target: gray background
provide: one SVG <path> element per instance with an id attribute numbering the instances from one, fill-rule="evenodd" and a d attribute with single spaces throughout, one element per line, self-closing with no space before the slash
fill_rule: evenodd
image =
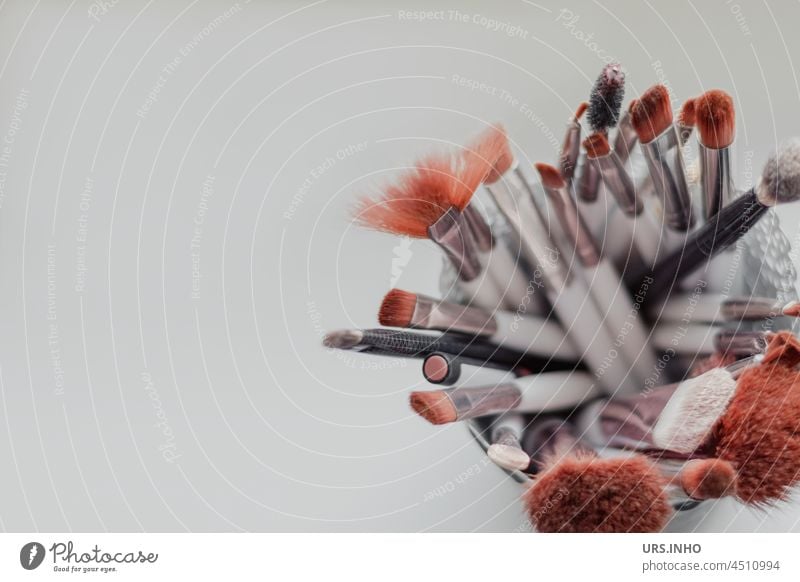
<path id="1" fill-rule="evenodd" d="M 435 2 L 186 2 L 3 1 L 0 10 L 0 240 L 0 529 L 19 530 L 318 530 L 323 531 L 526 530 L 517 485 L 488 463 L 461 426 L 434 429 L 409 413 L 405 395 L 421 382 L 417 365 L 325 352 L 319 343 L 325 329 L 374 325 L 377 304 L 390 285 L 434 293 L 440 258 L 424 241 L 410 243 L 353 228 L 347 213 L 356 195 L 376 188 L 415 156 L 445 142 L 462 143 L 489 122 L 503 121 L 523 162 L 554 160 L 565 120 L 588 90 L 607 56 L 622 60 L 629 74 L 629 97 L 658 81 L 666 82 L 679 100 L 717 86 L 734 94 L 738 111 L 737 168 L 745 184 L 780 138 L 800 134 L 800 88 L 793 63 L 800 58 L 797 2 Z M 726 500 L 702 520 L 680 526 L 705 530 L 798 530 L 796 506 L 756 513 Z M 472 21 L 476 14 L 521 27 L 513 36 Z M 457 86 L 453 74 L 497 87 L 498 96 Z M 445 10 L 443 20 L 418 22 L 399 13 L 423 9 Z M 796 249 L 798 209 L 784 209 L 782 221 Z M 409 258 L 393 275 L 394 256 Z"/>

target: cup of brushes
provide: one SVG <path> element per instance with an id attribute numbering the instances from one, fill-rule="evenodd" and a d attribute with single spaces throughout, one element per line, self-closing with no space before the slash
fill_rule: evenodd
<path id="1" fill-rule="evenodd" d="M 675 511 L 688 510 L 709 499 L 732 496 L 747 504 L 764 506 L 782 501 L 800 478 L 800 343 L 790 330 L 798 315 L 795 269 L 784 250 L 788 246 L 772 207 L 800 198 L 800 140 L 786 141 L 768 158 L 757 186 L 743 193 L 734 186 L 731 150 L 735 132 L 734 102 L 724 91 L 712 90 L 684 102 L 675 121 L 667 87 L 657 84 L 629 103 L 623 114 L 625 75 L 619 64 L 606 65 L 592 88 L 588 102 L 579 105 L 567 124 L 562 151 L 555 165 L 539 161 L 529 168 L 517 161 L 504 128 L 492 125 L 461 149 L 429 154 L 373 196 L 360 199 L 353 214 L 360 225 L 391 235 L 428 239 L 444 252 L 440 298 L 400 289 L 389 289 L 378 311 L 381 328 L 330 332 L 325 346 L 387 356 L 416 358 L 432 389 L 410 394 L 411 409 L 434 425 L 458 423 L 466 426 L 494 463 L 522 484 L 521 496 L 535 530 L 546 532 L 624 532 L 661 531 Z M 758 269 L 741 269 L 757 260 Z"/>

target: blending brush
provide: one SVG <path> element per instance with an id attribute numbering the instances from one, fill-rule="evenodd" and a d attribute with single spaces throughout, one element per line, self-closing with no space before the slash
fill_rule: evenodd
<path id="1" fill-rule="evenodd" d="M 379 322 L 382 326 L 454 332 L 485 338 L 497 345 L 543 357 L 578 362 L 578 353 L 566 339 L 563 330 L 554 319 L 515 313 L 499 310 L 493 313 L 480 308 L 461 305 L 398 289 L 392 289 L 385 296 L 381 304 L 378 316 Z"/>
<path id="2" fill-rule="evenodd" d="M 492 424 L 489 430 L 490 442 L 487 452 L 488 457 L 498 466 L 509 471 L 526 471 L 530 464 L 530 457 L 522 448 L 520 442 L 526 423 L 523 416 L 518 413 L 507 413 L 498 417 Z"/>
<path id="3" fill-rule="evenodd" d="M 411 393 L 409 402 L 413 410 L 429 422 L 436 425 L 446 424 L 473 418 L 511 411 L 522 413 L 537 413 L 574 407 L 599 395 L 596 382 L 592 376 L 584 372 L 549 372 L 523 376 L 500 384 L 476 387 L 458 387 L 435 391 L 416 391 Z"/>
<path id="4" fill-rule="evenodd" d="M 630 289 L 637 289 L 645 282 L 649 291 L 643 301 L 650 302 L 662 296 L 687 275 L 694 272 L 721 252 L 735 243 L 772 207 L 780 204 L 793 202 L 800 198 L 800 140 L 793 139 L 781 146 L 776 154 L 769 159 L 764 168 L 759 184 L 732 202 L 705 224 L 686 238 L 684 246 L 662 259 L 648 272 L 634 274 L 627 282 Z"/>
<path id="5" fill-rule="evenodd" d="M 593 301 L 586 301 L 591 292 L 585 279 L 571 273 L 565 257 L 547 230 L 544 211 L 537 205 L 532 188 L 525 178 L 508 145 L 507 138 L 501 130 L 492 131 L 483 138 L 493 144 L 499 143 L 505 153 L 496 158 L 504 163 L 497 166 L 498 180 L 486 182 L 487 188 L 495 203 L 515 237 L 520 243 L 524 260 L 536 270 L 530 286 L 541 291 L 561 324 L 572 347 L 586 366 L 597 378 L 607 393 L 612 393 L 621 390 L 626 393 L 636 392 L 639 387 L 624 366 L 609 360 L 609 351 L 613 351 L 616 338 L 606 327 L 600 313 Z"/>
<path id="6" fill-rule="evenodd" d="M 722 90 L 711 90 L 703 94 L 695 100 L 695 114 L 699 140 L 699 152 L 700 156 L 703 211 L 703 217 L 707 220 L 716 215 L 735 197 L 730 158 L 731 154 L 731 147 L 735 134 L 735 110 L 732 98 Z"/>
<path id="7" fill-rule="evenodd" d="M 680 140 L 676 126 L 673 122 L 673 117 L 668 90 L 664 85 L 655 85 L 646 91 L 641 97 L 630 104 L 631 121 L 639 140 L 656 193 L 663 206 L 666 225 L 673 230 L 685 232 L 691 229 L 694 219 Z"/>
<path id="8" fill-rule="evenodd" d="M 523 502 L 532 523 L 538 531 L 545 533 L 591 533 L 658 532 L 665 526 L 672 512 L 665 490 L 667 483 L 655 465 L 642 455 L 634 455 L 612 458 L 601 458 L 586 444 L 579 439 L 573 426 L 567 421 L 554 419 L 535 425 L 533 434 L 525 436 L 526 446 L 538 471 L 531 485 L 523 495 Z"/>
<path id="9" fill-rule="evenodd" d="M 577 257 L 583 267 L 585 276 L 590 286 L 590 290 L 599 308 L 604 315 L 606 324 L 616 336 L 615 344 L 631 367 L 631 372 L 639 382 L 644 382 L 656 367 L 656 359 L 649 345 L 649 336 L 642 322 L 641 317 L 615 269 L 608 259 L 601 256 L 583 220 L 581 213 L 567 188 L 567 185 L 556 168 L 539 162 L 536 166 L 541 178 L 544 190 L 567 237 L 574 245 Z"/>
<path id="10" fill-rule="evenodd" d="M 580 153 L 581 133 L 580 119 L 589 107 L 589 102 L 582 102 L 568 122 L 559 162 L 561 172 L 567 182 L 571 186 L 577 167 Z"/>
<path id="11" fill-rule="evenodd" d="M 574 370 L 575 362 L 555 360 L 550 357 L 536 356 L 494 344 L 484 339 L 477 339 L 449 333 L 435 335 L 384 329 L 348 329 L 329 332 L 322 341 L 325 347 L 399 357 L 423 358 L 432 353 L 441 352 L 461 357 L 474 363 L 485 362 L 510 369 L 521 368 L 533 372 L 542 372 L 546 370 Z"/>

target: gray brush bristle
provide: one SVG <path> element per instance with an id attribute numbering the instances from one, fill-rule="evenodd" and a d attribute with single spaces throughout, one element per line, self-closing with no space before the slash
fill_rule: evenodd
<path id="1" fill-rule="evenodd" d="M 617 125 L 625 91 L 625 74 L 618 62 L 606 65 L 594 84 L 589 100 L 589 106 L 587 114 L 587 120 L 594 132 L 604 132 L 610 127 Z"/>
<path id="2" fill-rule="evenodd" d="M 793 138 L 781 144 L 776 154 L 770 157 L 763 170 L 760 184 L 757 193 L 759 201 L 763 204 L 769 206 L 797 201 L 800 197 L 800 138 Z"/>

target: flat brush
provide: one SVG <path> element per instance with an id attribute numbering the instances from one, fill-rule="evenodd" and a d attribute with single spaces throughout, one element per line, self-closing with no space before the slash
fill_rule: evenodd
<path id="1" fill-rule="evenodd" d="M 651 271 L 635 273 L 629 280 L 629 288 L 636 289 L 643 283 L 647 285 L 648 291 L 644 302 L 651 302 L 661 297 L 687 275 L 694 272 L 721 252 L 732 245 L 747 232 L 770 208 L 779 204 L 794 202 L 800 197 L 800 140 L 794 139 L 781 146 L 777 154 L 770 158 L 765 166 L 759 184 L 735 200 L 686 239 L 683 248 L 677 249 L 656 264 Z"/>
<path id="2" fill-rule="evenodd" d="M 663 530 L 672 512 L 665 490 L 667 482 L 653 463 L 641 455 L 613 458 L 601 458 L 578 438 L 573 427 L 567 421 L 551 420 L 542 428 L 550 433 L 537 438 L 542 442 L 533 457 L 539 471 L 528 490 L 523 495 L 523 501 L 530 519 L 537 531 L 548 533 L 603 533 L 656 532 Z"/>
<path id="3" fill-rule="evenodd" d="M 722 90 L 711 90 L 703 94 L 695 100 L 695 114 L 699 137 L 699 145 L 703 209 L 703 216 L 707 220 L 721 211 L 735 196 L 730 159 L 731 147 L 735 134 L 735 110 L 732 98 Z"/>
<path id="4" fill-rule="evenodd" d="M 739 297 L 730 297 L 720 294 L 704 293 L 701 295 L 673 294 L 661 305 L 651 307 L 648 311 L 648 316 L 661 323 L 672 322 L 693 323 L 713 323 L 768 320 L 779 316 L 792 304 L 783 305 L 772 298 L 743 296 Z"/>
<path id="5" fill-rule="evenodd" d="M 522 448 L 520 441 L 526 423 L 522 415 L 517 413 L 507 413 L 498 417 L 492 424 L 490 428 L 490 445 L 487 451 L 488 457 L 498 466 L 509 471 L 526 471 L 530 464 L 530 457 Z"/>
<path id="6" fill-rule="evenodd" d="M 530 285 L 541 291 L 564 329 L 568 339 L 575 351 L 609 394 L 621 389 L 624 393 L 637 391 L 637 385 L 622 362 L 609 365 L 608 354 L 616 338 L 605 326 L 600 313 L 593 301 L 585 301 L 591 294 L 585 279 L 572 275 L 562 252 L 547 230 L 544 211 L 538 205 L 533 191 L 513 157 L 510 148 L 506 148 L 507 154 L 502 157 L 509 165 L 502 174 L 502 178 L 487 184 L 487 189 L 515 237 L 520 242 L 523 258 L 535 271 Z"/>
<path id="7" fill-rule="evenodd" d="M 541 177 L 544 190 L 567 237 L 574 245 L 578 259 L 582 265 L 593 297 L 599 309 L 605 316 L 605 323 L 616 337 L 615 344 L 630 367 L 631 374 L 642 384 L 656 367 L 656 359 L 650 347 L 648 334 L 617 272 L 608 259 L 601 256 L 583 220 L 582 216 L 563 179 L 555 167 L 539 163 L 536 167 Z"/>
<path id="8" fill-rule="evenodd" d="M 350 329 L 331 332 L 326 335 L 323 341 L 324 347 L 402 357 L 421 358 L 436 352 L 440 352 L 457 356 L 476 362 L 487 362 L 510 369 L 521 368 L 533 372 L 541 372 L 547 370 L 572 370 L 575 366 L 575 362 L 567 362 L 536 356 L 494 344 L 483 339 L 467 338 L 454 334 L 430 335 L 404 331 L 381 329 L 369 329 L 363 330 Z"/>
<path id="9" fill-rule="evenodd" d="M 686 232 L 692 227 L 694 219 L 680 140 L 673 118 L 668 91 L 664 85 L 655 85 L 646 91 L 639 99 L 632 102 L 629 108 L 632 124 L 637 133 L 657 195 L 663 204 L 667 226 L 676 231 Z"/>
<path id="10" fill-rule="evenodd" d="M 571 408 L 599 395 L 596 382 L 592 376 L 584 372 L 546 372 L 517 378 L 500 384 L 478 387 L 459 387 L 436 391 L 412 392 L 410 396 L 410 405 L 415 412 L 432 424 L 439 425 L 510 411 L 521 413 L 536 413 Z"/>
<path id="11" fill-rule="evenodd" d="M 454 385 L 463 379 L 481 384 L 504 381 L 511 372 L 501 366 L 496 366 L 491 362 L 484 362 L 441 352 L 433 352 L 424 357 L 422 368 L 423 377 L 431 384 L 442 385 Z"/>
<path id="12" fill-rule="evenodd" d="M 554 319 L 514 313 L 500 310 L 493 313 L 480 308 L 461 305 L 393 288 L 385 296 L 381 304 L 378 316 L 379 322 L 382 326 L 431 330 L 465 334 L 485 338 L 497 345 L 539 356 L 577 362 L 579 358 L 577 352 L 566 339 L 563 330 Z"/>

